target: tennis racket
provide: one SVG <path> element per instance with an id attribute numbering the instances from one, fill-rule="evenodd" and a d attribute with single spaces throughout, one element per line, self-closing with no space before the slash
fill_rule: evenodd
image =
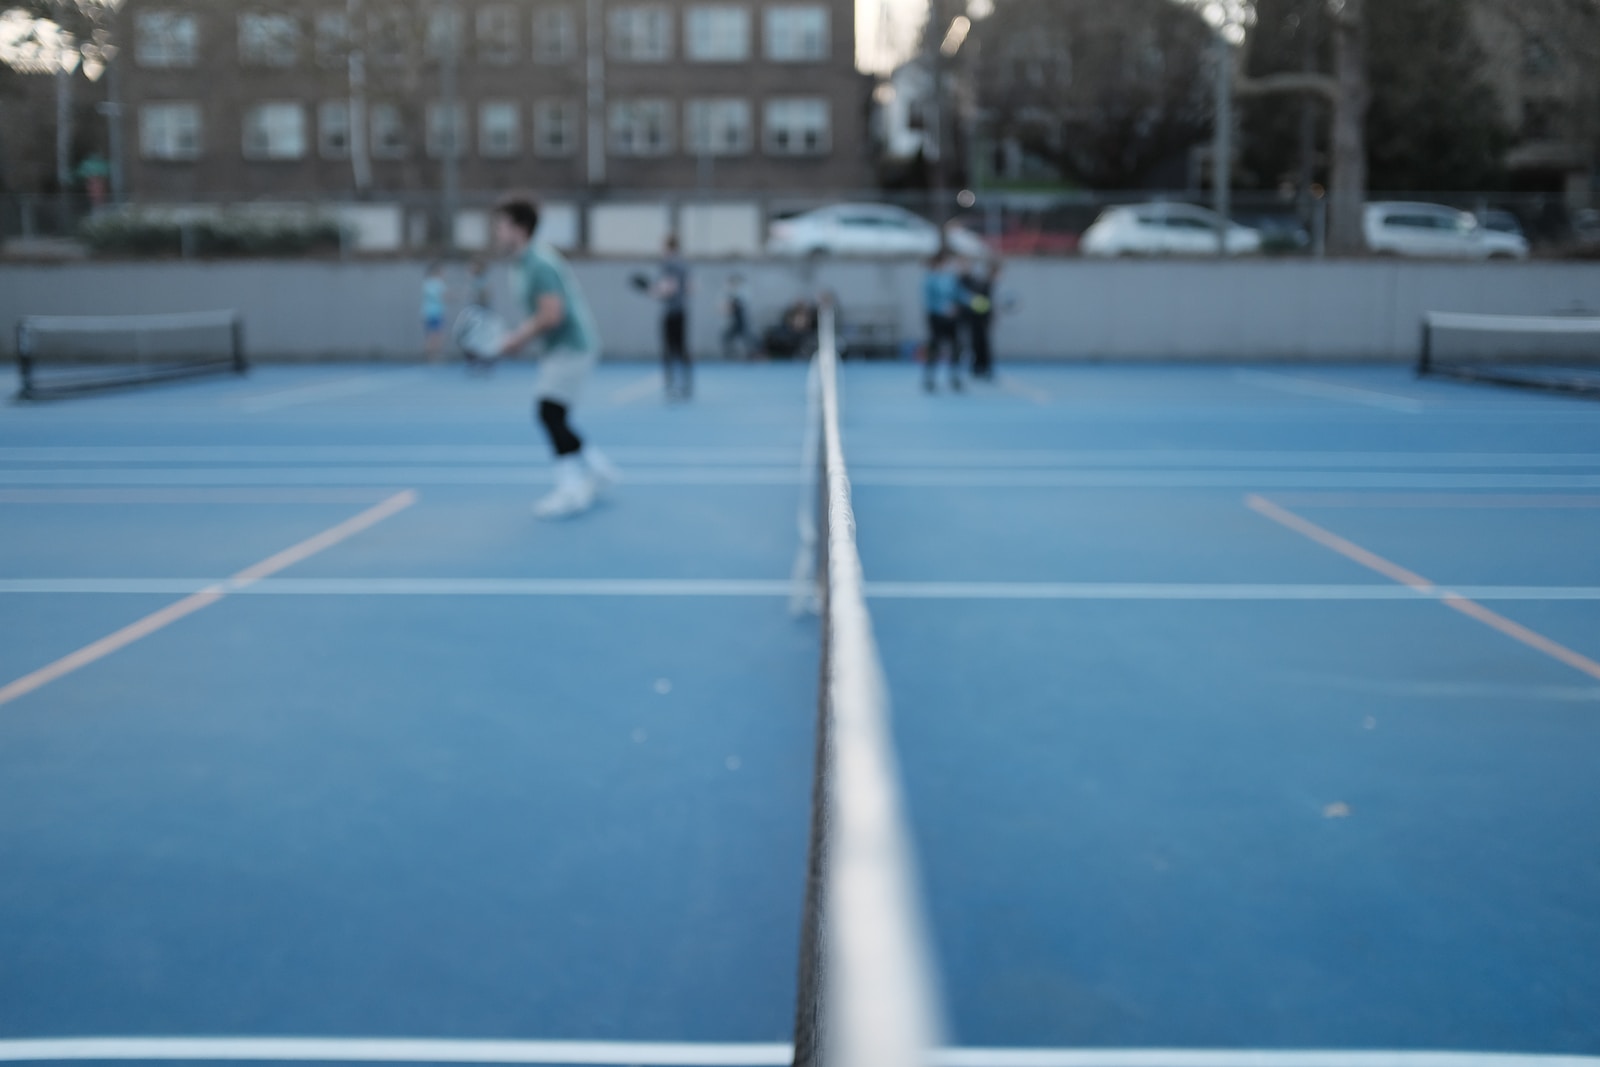
<path id="1" fill-rule="evenodd" d="M 478 306 L 469 306 L 461 311 L 454 324 L 453 335 L 458 347 L 470 360 L 491 362 L 499 358 L 501 348 L 507 334 L 505 324 L 493 312 Z"/>

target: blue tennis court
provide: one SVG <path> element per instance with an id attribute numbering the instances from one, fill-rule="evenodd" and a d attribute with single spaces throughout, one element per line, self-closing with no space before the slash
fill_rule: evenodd
<path id="1" fill-rule="evenodd" d="M 59 1058 L 179 1058 L 133 1039 L 239 1038 L 361 1039 L 364 1059 L 452 1059 L 467 1042 L 516 1041 L 522 1063 L 785 1064 L 793 1028 L 817 707 L 818 625 L 789 613 L 807 411 L 803 366 L 707 366 L 694 405 L 663 406 L 653 371 L 605 366 L 576 421 L 628 475 L 602 506 L 571 523 L 540 523 L 529 507 L 551 477 L 520 366 L 477 380 L 448 367 L 291 367 L 0 411 L 0 611 L 8 635 L 0 657 L 0 1058 L 42 1058 L 27 1039 L 113 1038 L 111 1045 L 52 1046 Z M 1600 408 L 1583 401 L 1415 380 L 1401 368 L 1019 365 L 995 384 L 925 397 L 910 366 L 847 366 L 842 416 L 870 606 L 895 707 L 894 731 L 948 1015 L 952 1065 L 1089 1064 L 1085 1050 L 1169 1049 L 1175 1067 L 1215 1050 L 1456 1050 L 1486 1053 L 1600 1053 L 1600 454 Z M 384 1039 L 439 1039 L 436 1055 L 382 1047 Z M 283 1059 L 355 1059 L 328 1046 Z"/>

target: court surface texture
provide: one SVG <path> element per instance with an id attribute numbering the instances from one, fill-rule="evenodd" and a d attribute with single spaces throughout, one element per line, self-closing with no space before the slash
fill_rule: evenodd
<path id="1" fill-rule="evenodd" d="M 544 524 L 530 511 L 552 474 L 529 410 L 532 370 L 514 365 L 474 379 L 454 367 L 263 367 L 249 374 L 0 410 L 0 1059 L 486 1060 L 556 1063 L 779 1064 L 789 1057 L 810 798 L 819 647 L 816 620 L 789 614 L 806 415 L 805 368 L 780 364 L 703 367 L 692 405 L 663 405 L 657 375 L 637 364 L 602 367 L 575 422 L 624 469 L 628 480 L 583 518 Z M 1393 1050 L 1370 1063 L 1455 1063 L 1442 1053 L 1600 1054 L 1600 404 L 1416 379 L 1401 368 L 1015 365 L 995 383 L 925 396 L 910 365 L 845 365 L 843 426 L 872 612 L 894 703 L 895 733 L 956 1066 L 1323 1064 L 1316 1050 Z"/>

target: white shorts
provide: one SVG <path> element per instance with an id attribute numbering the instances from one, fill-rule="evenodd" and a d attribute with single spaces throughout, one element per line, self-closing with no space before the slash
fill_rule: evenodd
<path id="1" fill-rule="evenodd" d="M 539 358 L 534 397 L 539 400 L 550 400 L 570 407 L 575 405 L 599 357 L 599 352 L 577 352 L 569 350 L 558 350 L 547 353 Z"/>

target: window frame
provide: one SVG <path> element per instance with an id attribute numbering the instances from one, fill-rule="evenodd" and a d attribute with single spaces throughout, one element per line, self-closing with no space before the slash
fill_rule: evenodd
<path id="1" fill-rule="evenodd" d="M 523 122 L 521 101 L 509 98 L 481 100 L 478 106 L 477 148 L 479 156 L 484 159 L 501 160 L 519 158 L 523 152 Z M 489 117 L 491 113 L 508 111 L 510 116 L 509 130 L 511 135 L 510 144 L 502 150 L 491 145 Z"/>
<path id="2" fill-rule="evenodd" d="M 277 70 L 293 69 L 299 65 L 302 49 L 302 32 L 299 19 L 295 15 L 281 12 L 242 11 L 237 14 L 237 44 L 239 63 L 243 67 Z M 247 27 L 258 23 L 262 29 L 263 36 L 257 40 L 250 40 Z M 267 24 L 278 24 L 280 32 L 273 34 L 265 33 Z"/>
<path id="3" fill-rule="evenodd" d="M 203 155 L 204 116 L 199 102 L 190 100 L 153 100 L 140 103 L 138 114 L 139 150 L 141 159 L 152 162 L 171 163 L 184 163 L 198 161 Z M 191 119 L 193 146 L 188 151 L 173 150 L 151 151 L 152 121 L 157 114 L 164 116 L 163 123 L 170 123 L 170 116 L 181 113 Z M 176 140 L 167 129 L 163 129 L 163 144 Z"/>
<path id="4" fill-rule="evenodd" d="M 763 10 L 763 55 L 768 61 L 780 63 L 823 63 L 832 59 L 832 13 L 829 7 L 816 3 L 785 3 L 769 6 Z M 802 14 L 821 15 L 821 30 L 816 53 L 796 48 L 780 47 L 780 43 L 800 36 L 793 29 L 783 30 L 783 18 L 797 16 Z"/>
<path id="5" fill-rule="evenodd" d="M 683 133 L 683 149 L 685 154 L 698 158 L 737 158 L 751 155 L 755 149 L 755 115 L 751 101 L 747 97 L 733 96 L 702 96 L 689 98 L 684 104 Z M 712 123 L 716 121 L 715 109 L 734 104 L 742 115 L 742 139 L 739 145 L 730 148 L 716 144 L 717 138 L 710 134 L 711 145 L 707 147 L 701 144 L 702 122 Z M 713 112 L 704 118 L 699 118 L 709 108 Z"/>
<path id="6" fill-rule="evenodd" d="M 413 148 L 411 135 L 405 109 L 397 102 L 390 100 L 380 100 L 369 104 L 367 111 L 367 132 L 369 153 L 372 159 L 380 161 L 398 161 L 410 158 Z M 392 145 L 380 142 L 380 135 L 388 133 L 388 127 L 399 132 L 398 144 Z"/>
<path id="7" fill-rule="evenodd" d="M 577 26 L 576 13 L 570 4 L 535 7 L 532 13 L 532 31 L 531 52 L 535 63 L 543 64 L 558 64 L 570 62 L 577 54 Z M 553 50 L 545 43 L 553 37 L 559 41 L 559 46 Z M 545 32 L 550 28 L 546 22 L 559 27 L 559 32 L 554 34 Z"/>
<path id="8" fill-rule="evenodd" d="M 134 24 L 134 58 L 137 66 L 149 69 L 185 69 L 197 66 L 199 53 L 199 23 L 193 12 L 167 9 L 137 11 Z M 178 27 L 184 27 L 184 34 L 176 34 L 171 31 Z M 158 37 L 153 30 L 158 24 L 162 27 Z"/>
<path id="9" fill-rule="evenodd" d="M 833 118 L 831 102 L 824 96 L 782 96 L 769 98 L 763 103 L 762 118 L 762 144 L 764 154 L 775 157 L 796 159 L 825 157 L 833 153 Z M 796 108 L 802 104 L 816 106 L 823 118 L 820 144 L 814 147 L 797 150 L 792 147 L 777 145 L 778 130 L 790 128 L 774 122 L 775 111 L 782 108 Z"/>
<path id="10" fill-rule="evenodd" d="M 504 66 L 514 64 L 521 57 L 520 20 L 518 7 L 513 3 L 500 2 L 485 5 L 477 10 L 474 25 L 475 54 L 478 61 L 486 64 Z M 498 27 L 495 20 L 500 20 Z"/>
<path id="11" fill-rule="evenodd" d="M 612 101 L 608 107 L 607 122 L 607 153 L 618 158 L 641 159 L 659 159 L 672 155 L 675 143 L 674 117 L 672 101 L 665 97 L 635 97 Z M 661 143 L 643 151 L 634 143 L 633 124 L 629 126 L 629 144 L 622 145 L 619 116 L 627 114 L 631 120 L 636 118 L 638 109 L 649 108 L 660 117 Z"/>
<path id="12" fill-rule="evenodd" d="M 287 163 L 298 162 L 307 158 L 309 146 L 305 104 L 297 100 L 258 100 L 247 105 L 241 113 L 241 145 L 242 157 L 248 161 L 258 163 Z M 258 149 L 253 146 L 253 137 L 257 130 L 253 124 L 254 116 L 265 116 L 270 110 L 282 114 L 295 114 L 297 121 L 298 144 L 292 154 L 274 150 L 270 143 L 274 127 L 270 124 L 265 127 L 269 143 L 265 149 Z"/>
<path id="13" fill-rule="evenodd" d="M 579 128 L 578 108 L 575 101 L 567 99 L 545 98 L 535 101 L 533 116 L 534 137 L 533 148 L 535 156 L 552 159 L 574 157 L 578 150 Z M 559 123 L 563 131 L 564 142 L 558 146 L 554 146 L 549 142 L 550 118 L 554 114 L 560 114 Z"/>
<path id="14" fill-rule="evenodd" d="M 753 57 L 752 39 L 753 23 L 751 8 L 748 4 L 722 2 L 718 3 L 695 3 L 684 8 L 683 51 L 684 59 L 689 62 L 711 64 L 724 63 L 748 63 Z M 736 15 L 742 20 L 739 47 L 735 54 L 723 53 L 714 48 L 702 51 L 697 45 L 697 16 L 709 19 L 728 15 Z"/>
<path id="15" fill-rule="evenodd" d="M 316 108 L 316 128 L 317 150 L 319 158 L 327 160 L 346 160 L 351 157 L 353 146 L 353 123 L 349 99 L 332 98 L 319 101 Z M 330 122 L 329 115 L 335 113 L 342 115 L 343 147 L 329 146 L 328 137 L 330 129 L 338 127 L 338 123 Z"/>
<path id="16" fill-rule="evenodd" d="M 659 64 L 671 62 L 675 54 L 673 9 L 662 3 L 646 2 L 625 4 L 610 8 L 607 13 L 607 57 L 613 61 L 623 63 Z M 637 25 L 625 31 L 621 28 L 631 21 L 636 22 L 645 18 L 650 19 L 654 29 L 660 30 L 660 39 L 654 48 L 646 49 L 636 48 Z"/>

